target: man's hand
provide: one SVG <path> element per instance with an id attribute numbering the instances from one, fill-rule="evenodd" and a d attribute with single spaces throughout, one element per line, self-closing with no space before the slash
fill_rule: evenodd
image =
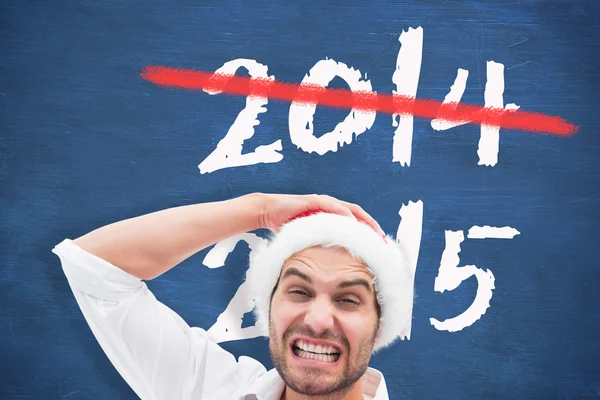
<path id="1" fill-rule="evenodd" d="M 333 213 L 346 216 L 352 216 L 367 223 L 379 233 L 384 234 L 378 223 L 366 212 L 358 205 L 340 200 L 330 196 L 324 195 L 296 195 L 274 194 L 256 194 L 261 198 L 262 210 L 259 216 L 259 224 L 261 228 L 267 228 L 274 232 L 278 231 L 280 227 L 291 219 L 305 212 L 309 211 L 320 210 L 324 212 Z"/>

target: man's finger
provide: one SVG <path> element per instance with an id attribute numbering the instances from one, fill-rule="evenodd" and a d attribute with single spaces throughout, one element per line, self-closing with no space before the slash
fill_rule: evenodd
<path id="1" fill-rule="evenodd" d="M 327 212 L 338 214 L 346 216 L 350 216 L 354 214 L 347 206 L 341 203 L 335 199 L 329 196 L 323 195 L 311 195 L 311 203 L 309 207 L 310 210 L 315 210 L 317 209 L 322 211 Z"/>
<path id="2" fill-rule="evenodd" d="M 352 210 L 350 209 L 345 205 L 334 199 L 329 197 L 325 197 L 323 200 L 323 204 L 326 204 L 333 212 L 346 216 L 352 216 L 353 214 Z"/>
<path id="3" fill-rule="evenodd" d="M 355 216 L 359 219 L 364 221 L 372 227 L 381 234 L 385 234 L 377 221 L 369 214 L 365 211 L 357 204 L 340 201 L 343 204 L 349 209 L 350 209 Z"/>

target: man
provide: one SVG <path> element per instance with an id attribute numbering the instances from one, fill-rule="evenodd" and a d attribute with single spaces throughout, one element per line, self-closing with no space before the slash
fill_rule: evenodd
<path id="1" fill-rule="evenodd" d="M 73 241 L 66 239 L 52 250 L 60 257 L 64 271 L 82 312 L 99 343 L 115 367 L 141 399 L 247 399 L 265 400 L 286 399 L 388 399 L 385 381 L 380 372 L 368 367 L 372 352 L 390 344 L 410 327 L 412 308 L 412 277 L 404 265 L 403 256 L 396 243 L 386 236 L 376 222 L 358 206 L 327 196 L 310 195 L 306 196 L 251 194 L 226 201 L 177 207 L 114 223 L 91 232 Z M 209 339 L 203 329 L 190 327 L 175 313 L 157 300 L 142 281 L 155 278 L 199 251 L 231 236 L 265 227 L 276 233 L 267 245 L 254 251 L 246 278 L 254 294 L 257 323 L 269 337 L 269 350 L 276 369 L 268 371 L 256 360 L 242 356 L 238 360 Z"/>

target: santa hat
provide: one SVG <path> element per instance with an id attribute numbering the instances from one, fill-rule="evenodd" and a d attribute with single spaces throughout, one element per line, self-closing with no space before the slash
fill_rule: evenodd
<path id="1" fill-rule="evenodd" d="M 341 247 L 362 261 L 374 277 L 373 282 L 381 310 L 380 325 L 380 334 L 374 345 L 374 352 L 389 345 L 399 338 L 410 338 L 413 301 L 413 273 L 408 267 L 407 259 L 399 244 L 393 238 L 378 233 L 367 224 L 352 217 L 322 212 L 309 212 L 296 217 L 287 223 L 267 242 L 252 251 L 246 279 L 255 302 L 255 313 L 258 326 L 267 337 L 269 333 L 269 315 L 271 295 L 278 281 L 284 262 L 292 255 L 304 249 L 316 246 L 329 247 Z"/>

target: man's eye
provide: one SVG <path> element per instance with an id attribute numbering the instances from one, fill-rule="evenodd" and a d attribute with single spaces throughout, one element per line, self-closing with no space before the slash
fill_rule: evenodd
<path id="1" fill-rule="evenodd" d="M 303 296 L 308 296 L 308 293 L 304 292 L 306 291 L 298 290 L 293 290 L 289 292 L 292 294 L 297 294 Z"/>
<path id="2" fill-rule="evenodd" d="M 347 304 L 355 305 L 359 305 L 360 304 L 356 301 L 352 299 L 348 298 L 343 298 L 345 299 L 341 299 L 340 301 Z"/>

